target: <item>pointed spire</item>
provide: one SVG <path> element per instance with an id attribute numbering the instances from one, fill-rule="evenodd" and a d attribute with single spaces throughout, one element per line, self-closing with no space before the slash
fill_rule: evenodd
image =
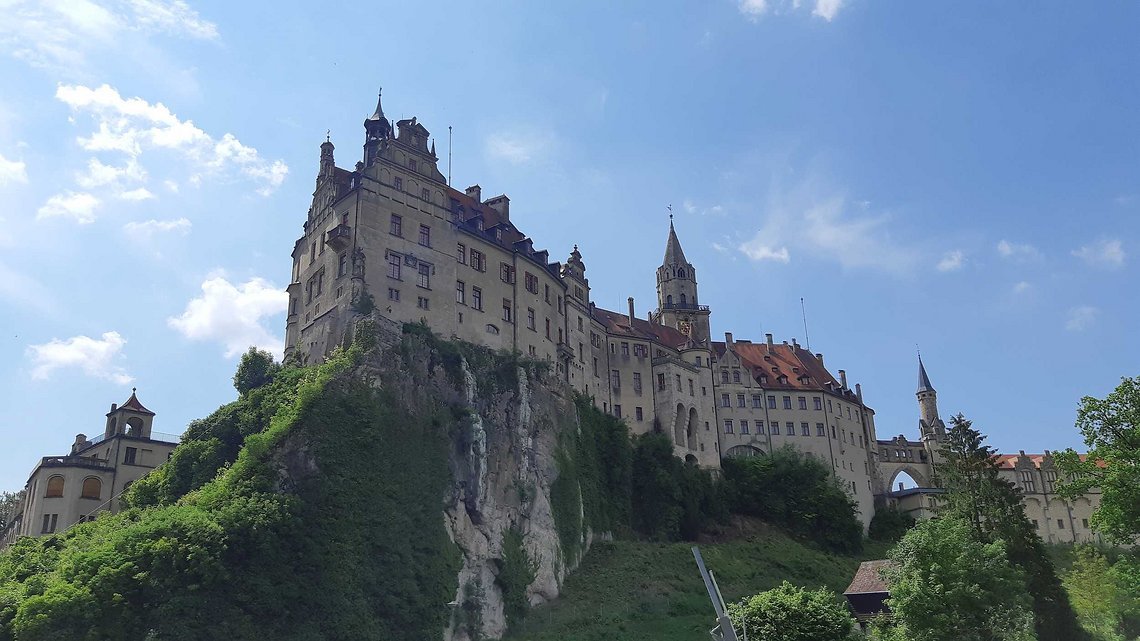
<path id="1" fill-rule="evenodd" d="M 931 392 L 935 392 L 935 391 L 930 381 L 921 358 L 919 355 L 919 379 L 918 388 L 916 393 Z"/>
<path id="2" fill-rule="evenodd" d="M 434 139 L 432 139 L 431 147 L 430 152 L 433 157 L 437 157 L 436 150 L 436 148 Z"/>
<path id="3" fill-rule="evenodd" d="M 672 213 L 670 213 L 670 227 L 666 250 L 663 263 L 665 265 L 686 265 L 688 264 L 675 231 L 672 218 Z"/>
<path id="4" fill-rule="evenodd" d="M 384 113 L 383 113 L 381 97 L 382 93 L 382 87 L 378 93 L 378 100 L 377 105 L 375 111 L 372 116 L 369 117 L 368 120 L 386 120 Z"/>

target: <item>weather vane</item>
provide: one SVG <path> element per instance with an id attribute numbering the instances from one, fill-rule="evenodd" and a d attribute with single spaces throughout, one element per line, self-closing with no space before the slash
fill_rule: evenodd
<path id="1" fill-rule="evenodd" d="M 331 142 L 331 129 L 327 129 L 326 132 L 326 142 Z"/>
<path id="2" fill-rule="evenodd" d="M 673 219 L 672 205 L 671 204 L 667 206 L 667 210 L 669 211 L 669 216 L 671 222 Z"/>

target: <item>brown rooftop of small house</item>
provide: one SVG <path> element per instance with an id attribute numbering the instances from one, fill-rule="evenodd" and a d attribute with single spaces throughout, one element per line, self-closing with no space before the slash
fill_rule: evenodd
<path id="1" fill-rule="evenodd" d="M 889 593 L 889 589 L 880 574 L 880 570 L 893 564 L 890 560 L 883 559 L 862 562 L 850 584 L 843 595 Z"/>

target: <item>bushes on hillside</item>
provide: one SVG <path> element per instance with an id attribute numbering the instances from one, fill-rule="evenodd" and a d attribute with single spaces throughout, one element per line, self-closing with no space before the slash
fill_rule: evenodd
<path id="1" fill-rule="evenodd" d="M 876 510 L 869 526 L 868 536 L 871 540 L 887 542 L 895 542 L 901 539 L 909 529 L 916 525 L 916 519 L 892 506 Z"/>
<path id="2" fill-rule="evenodd" d="M 862 525 L 857 518 L 857 506 L 826 464 L 786 446 L 767 455 L 748 458 L 730 458 L 721 460 L 731 512 L 757 517 L 813 540 L 826 548 L 843 552 L 856 552 L 862 549 L 863 539 Z"/>
<path id="3" fill-rule="evenodd" d="M 650 433 L 634 437 L 632 457 L 632 528 L 641 535 L 659 541 L 694 540 L 711 519 L 724 518 L 727 514 L 720 484 L 714 482 L 709 472 L 674 456 L 672 441 L 662 434 Z"/>
<path id="4" fill-rule="evenodd" d="M 845 605 L 841 604 L 836 594 L 825 589 L 807 590 L 784 581 L 780 586 L 745 599 L 740 604 L 728 604 L 728 611 L 735 628 L 746 630 L 747 637 L 769 641 L 843 641 L 849 638 L 853 627 L 853 621 Z"/>

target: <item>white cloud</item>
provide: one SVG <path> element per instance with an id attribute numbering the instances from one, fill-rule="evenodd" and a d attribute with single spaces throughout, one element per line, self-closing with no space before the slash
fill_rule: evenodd
<path id="1" fill-rule="evenodd" d="M 96 153 L 119 153 L 127 156 L 126 162 L 120 166 L 106 164 L 94 157 L 89 160 L 86 172 L 77 176 L 77 185 L 87 189 L 108 185 L 118 197 L 128 200 L 138 200 L 155 197 L 151 191 L 141 188 L 126 190 L 125 184 L 145 183 L 149 176 L 140 159 L 148 152 L 172 154 L 185 164 L 192 184 L 199 184 L 203 177 L 224 180 L 235 180 L 243 177 L 257 185 L 256 192 L 267 197 L 282 184 L 288 173 L 288 166 L 281 160 L 268 161 L 256 149 L 243 143 L 229 132 L 216 139 L 189 120 L 182 120 L 162 103 L 151 103 L 139 97 L 125 98 L 109 85 L 91 88 L 85 86 L 60 84 L 55 96 L 75 112 L 90 115 L 93 127 L 89 134 L 76 139 L 83 149 Z M 164 183 L 170 190 L 177 191 L 177 183 L 167 178 Z"/>
<path id="2" fill-rule="evenodd" d="M 67 369 L 78 369 L 89 376 L 110 380 L 118 384 L 129 384 L 133 379 L 117 361 L 121 358 L 121 351 L 127 341 L 116 332 L 112 331 L 103 333 L 100 339 L 96 339 L 82 335 L 63 340 L 55 339 L 43 344 L 29 346 L 26 353 L 32 364 L 32 379 L 47 380 L 55 370 Z"/>
<path id="3" fill-rule="evenodd" d="M 101 204 L 100 199 L 89 193 L 68 191 L 50 197 L 46 203 L 37 210 L 36 219 L 42 219 L 55 217 L 70 218 L 80 224 L 88 224 L 95 221 L 95 211 Z"/>
<path id="4" fill-rule="evenodd" d="M 123 230 L 126 235 L 139 242 L 148 242 L 158 233 L 176 233 L 184 236 L 189 233 L 192 227 L 192 222 L 185 218 L 179 218 L 172 220 L 159 220 L 153 219 L 141 222 L 135 221 L 129 222 L 123 225 Z"/>
<path id="5" fill-rule="evenodd" d="M 181 316 L 167 318 L 168 325 L 190 340 L 219 342 L 224 345 L 226 358 L 237 356 L 252 345 L 280 355 L 283 349 L 282 340 L 267 330 L 263 322 L 287 309 L 288 297 L 285 292 L 261 278 L 253 278 L 240 285 L 231 284 L 222 273 L 209 276 L 201 285 L 202 295 L 190 300 Z"/>
<path id="6" fill-rule="evenodd" d="M 769 192 L 762 226 L 751 239 L 739 245 L 738 249 L 750 259 L 789 262 L 793 254 L 813 256 L 818 259 L 838 262 L 844 269 L 869 268 L 901 274 L 914 272 L 921 255 L 905 243 L 899 243 L 891 235 L 889 215 L 868 213 L 859 203 L 852 208 L 844 197 L 828 190 L 810 178 L 788 190 L 773 187 Z"/>
<path id="7" fill-rule="evenodd" d="M 1022 262 L 1039 259 L 1043 256 L 1037 248 L 1030 244 L 1024 243 L 1012 243 L 1004 239 L 997 244 L 996 249 L 1001 257 L 1016 262 Z"/>
<path id="8" fill-rule="evenodd" d="M 1117 239 L 1104 239 L 1072 251 L 1072 255 L 1081 259 L 1091 265 L 1112 268 L 1118 268 L 1123 266 L 1127 255 L 1123 249 L 1121 241 Z"/>
<path id="9" fill-rule="evenodd" d="M 686 199 L 682 204 L 683 207 L 686 213 L 697 215 L 719 215 L 724 214 L 724 207 L 718 204 L 707 207 L 699 207 L 690 200 Z"/>
<path id="10" fill-rule="evenodd" d="M 953 250 L 945 253 L 941 260 L 937 264 L 937 270 L 941 272 L 948 272 L 960 270 L 964 263 L 964 253 L 960 250 Z"/>
<path id="11" fill-rule="evenodd" d="M 487 137 L 485 143 L 485 153 L 492 160 L 502 161 L 517 165 L 524 165 L 542 160 L 549 152 L 554 143 L 554 136 L 550 133 L 528 128 L 517 130 L 496 132 Z"/>
<path id="12" fill-rule="evenodd" d="M 1069 331 L 1079 332 L 1087 329 L 1094 323 L 1100 312 L 1098 308 L 1091 306 L 1080 306 L 1069 309 L 1065 327 Z"/>
<path id="13" fill-rule="evenodd" d="M 1020 281 L 1014 284 L 1013 289 L 1013 294 L 1023 294 L 1028 292 L 1032 289 L 1032 285 L 1026 281 Z"/>
<path id="14" fill-rule="evenodd" d="M 832 21 L 843 5 L 844 0 L 816 0 L 812 15 L 822 18 L 828 22 Z"/>
<path id="15" fill-rule="evenodd" d="M 88 55 L 95 52 L 118 49 L 128 42 L 157 33 L 207 40 L 218 39 L 217 25 L 201 18 L 191 7 L 181 0 L 0 0 L 4 16 L 0 23 L 0 49 L 34 66 L 58 72 L 73 73 L 86 67 Z"/>
<path id="16" fill-rule="evenodd" d="M 0 153 L 0 186 L 12 183 L 27 183 L 28 179 L 26 171 L 26 165 L 23 161 L 9 160 Z"/>
<path id="17" fill-rule="evenodd" d="M 739 0 L 738 6 L 741 13 L 752 20 L 757 20 L 771 9 L 767 0 Z"/>

